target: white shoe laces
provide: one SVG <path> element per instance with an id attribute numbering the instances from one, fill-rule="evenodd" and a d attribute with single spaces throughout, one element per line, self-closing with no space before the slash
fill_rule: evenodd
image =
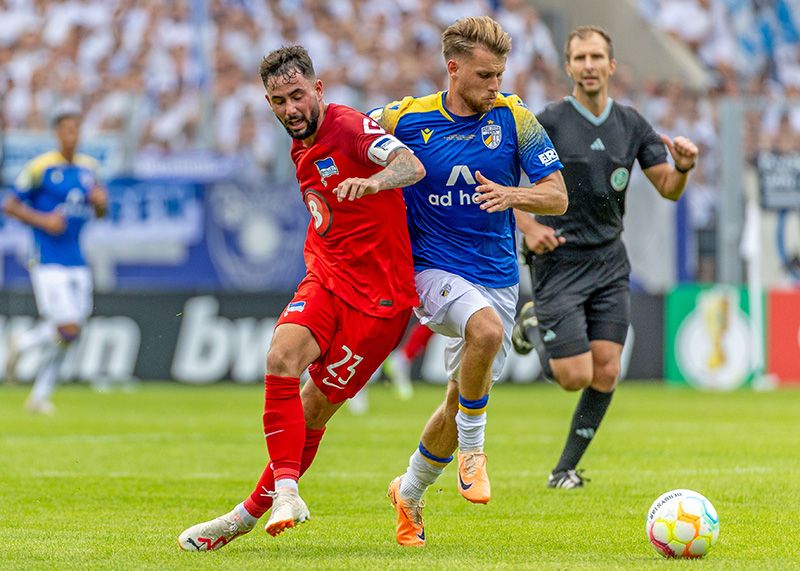
<path id="1" fill-rule="evenodd" d="M 219 522 L 221 524 L 222 530 L 218 532 L 219 528 L 215 529 L 213 525 L 209 531 L 213 531 L 222 535 L 234 534 L 238 532 L 239 526 L 236 520 L 228 514 L 227 514 L 218 518 L 211 524 Z M 205 534 L 212 535 L 207 530 Z"/>
<path id="2" fill-rule="evenodd" d="M 236 521 L 234 520 L 223 520 L 224 522 L 229 524 L 228 531 L 230 533 L 236 533 L 238 530 L 238 525 Z"/>

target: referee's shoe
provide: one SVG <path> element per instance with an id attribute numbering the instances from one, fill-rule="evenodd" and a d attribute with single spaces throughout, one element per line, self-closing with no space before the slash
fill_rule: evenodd
<path id="1" fill-rule="evenodd" d="M 516 352 L 521 355 L 526 355 L 535 349 L 539 357 L 543 377 L 549 381 L 553 381 L 553 374 L 550 366 L 549 359 L 538 325 L 538 320 L 535 313 L 535 301 L 529 301 L 523 305 L 513 328 L 511 336 L 512 344 Z"/>
<path id="2" fill-rule="evenodd" d="M 541 336 L 538 330 L 538 320 L 535 313 L 535 305 L 533 301 L 528 301 L 522 307 L 519 316 L 513 328 L 511 337 L 514 348 L 517 353 L 523 355 L 529 354 L 536 346 L 542 343 Z"/>

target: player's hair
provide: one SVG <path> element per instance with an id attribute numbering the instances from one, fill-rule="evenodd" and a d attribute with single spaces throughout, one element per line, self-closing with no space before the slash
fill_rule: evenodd
<path id="1" fill-rule="evenodd" d="M 576 28 L 570 33 L 566 40 L 564 50 L 564 55 L 567 62 L 570 60 L 570 49 L 571 41 L 576 37 L 582 40 L 585 40 L 593 34 L 598 34 L 604 39 L 607 45 L 609 59 L 614 59 L 614 51 L 613 42 L 607 31 L 601 27 L 593 25 L 584 25 Z"/>
<path id="2" fill-rule="evenodd" d="M 64 114 L 59 114 L 55 116 L 51 119 L 51 124 L 52 128 L 58 128 L 61 123 L 65 120 L 70 119 L 74 119 L 81 120 L 81 113 L 62 113 Z"/>
<path id="3" fill-rule="evenodd" d="M 53 112 L 50 118 L 50 124 L 52 128 L 57 128 L 63 120 L 72 118 L 80 120 L 81 118 L 81 109 L 76 103 L 68 101 L 59 105 Z"/>
<path id="4" fill-rule="evenodd" d="M 285 46 L 271 52 L 262 59 L 259 70 L 261 79 L 266 88 L 268 79 L 272 77 L 281 76 L 288 78 L 298 72 L 308 79 L 314 79 L 316 76 L 312 61 L 306 49 L 299 45 L 294 45 L 290 46 Z"/>
<path id="5" fill-rule="evenodd" d="M 476 45 L 480 45 L 499 57 L 506 57 L 511 49 L 511 36 L 503 30 L 500 24 L 487 15 L 481 17 L 466 17 L 458 20 L 445 29 L 442 35 L 442 52 L 446 61 L 458 56 L 471 56 Z"/>

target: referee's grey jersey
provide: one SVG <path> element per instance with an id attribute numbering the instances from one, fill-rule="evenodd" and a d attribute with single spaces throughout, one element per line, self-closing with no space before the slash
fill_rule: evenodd
<path id="1" fill-rule="evenodd" d="M 647 120 L 631 107 L 614 102 L 610 97 L 602 114 L 597 118 L 572 97 L 567 97 L 561 101 L 551 104 L 537 116 L 540 123 L 544 126 L 564 165 L 563 173 L 569 198 L 568 210 L 563 216 L 537 216 L 537 221 L 561 230 L 568 241 L 555 251 L 604 245 L 618 239 L 622 231 L 625 206 L 625 196 L 634 162 L 637 159 L 642 169 L 666 162 L 667 152 L 664 144 Z"/>

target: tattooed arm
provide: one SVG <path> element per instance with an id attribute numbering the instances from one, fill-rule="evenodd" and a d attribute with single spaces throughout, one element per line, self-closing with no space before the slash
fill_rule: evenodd
<path id="1" fill-rule="evenodd" d="M 347 199 L 352 201 L 363 196 L 376 193 L 382 190 L 409 186 L 421 180 L 426 174 L 425 168 L 419 160 L 408 148 L 398 148 L 391 153 L 388 159 L 386 167 L 382 170 L 368 178 L 349 178 L 343 181 L 333 190 L 339 201 Z"/>
<path id="2" fill-rule="evenodd" d="M 395 188 L 400 188 L 412 185 L 420 180 L 425 176 L 426 172 L 425 168 L 419 159 L 408 149 L 403 148 L 395 150 L 390 156 L 387 166 L 381 171 L 369 178 L 379 183 L 379 190 Z"/>

